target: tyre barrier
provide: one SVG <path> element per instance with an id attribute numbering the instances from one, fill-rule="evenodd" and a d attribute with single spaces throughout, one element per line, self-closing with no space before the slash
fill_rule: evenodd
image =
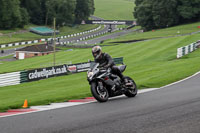
<path id="1" fill-rule="evenodd" d="M 59 45 L 63 46 L 67 44 L 73 44 L 74 42 L 74 41 L 78 43 L 78 42 L 86 40 L 92 38 L 102 35 L 106 34 L 107 33 L 109 32 L 107 31 L 103 31 L 105 32 L 101 32 L 97 34 L 91 35 L 85 37 L 79 38 L 81 39 L 70 41 L 72 42 L 67 41 L 59 42 Z"/>
<path id="2" fill-rule="evenodd" d="M 31 44 L 39 43 L 40 42 L 50 41 L 54 38 L 44 38 L 46 39 L 42 39 L 30 41 L 16 42 L 17 43 L 2 44 L 1 43 L 0 48 L 4 48 L 18 46 L 20 45 Z M 64 39 L 65 38 L 69 38 L 75 36 L 81 35 L 92 32 L 99 30 L 101 28 L 101 24 L 100 26 L 94 29 L 90 30 L 86 32 L 83 32 L 69 35 L 61 36 L 56 38 L 56 40 L 59 40 L 60 38 Z"/>
<path id="3" fill-rule="evenodd" d="M 0 74 L 0 87 L 8 86 L 13 85 L 17 85 L 27 81 L 27 76 L 25 71 L 21 71 L 23 72 L 15 72 L 3 74 Z"/>
<path id="4" fill-rule="evenodd" d="M 184 56 L 185 55 L 186 55 L 194 51 L 198 48 L 199 48 L 200 44 L 200 40 L 198 41 L 183 47 L 181 47 L 177 49 L 177 57 L 178 59 Z"/>

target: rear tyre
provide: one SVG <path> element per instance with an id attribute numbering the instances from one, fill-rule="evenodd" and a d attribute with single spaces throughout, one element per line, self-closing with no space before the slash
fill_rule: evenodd
<path id="1" fill-rule="evenodd" d="M 92 94 L 98 102 L 106 102 L 108 100 L 109 96 L 107 89 L 103 86 L 103 89 L 100 89 L 100 86 L 97 84 L 99 83 L 93 82 L 91 84 L 91 92 Z"/>
<path id="2" fill-rule="evenodd" d="M 137 94 L 137 90 L 138 92 L 136 84 L 134 81 L 134 80 L 129 77 L 125 77 L 127 80 L 128 78 L 128 83 L 132 83 L 133 85 L 129 87 L 127 87 L 128 91 L 126 92 L 125 93 L 126 96 L 129 97 L 135 97 Z"/>

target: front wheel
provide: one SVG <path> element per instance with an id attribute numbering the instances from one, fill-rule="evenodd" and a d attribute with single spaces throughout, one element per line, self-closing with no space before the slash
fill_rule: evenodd
<path id="1" fill-rule="evenodd" d="M 131 83 L 133 85 L 128 87 L 127 88 L 127 92 L 125 92 L 125 95 L 128 97 L 135 97 L 137 94 L 137 88 L 136 84 L 133 79 L 129 78 L 131 77 L 125 77 L 128 79 L 128 83 Z"/>
<path id="2" fill-rule="evenodd" d="M 108 100 L 109 96 L 107 89 L 106 90 L 105 85 L 104 87 L 102 82 L 95 83 L 97 82 L 92 82 L 91 85 L 91 92 L 92 94 L 98 102 L 106 102 Z"/>

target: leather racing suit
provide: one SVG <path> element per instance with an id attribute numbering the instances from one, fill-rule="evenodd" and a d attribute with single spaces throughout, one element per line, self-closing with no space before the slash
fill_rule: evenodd
<path id="1" fill-rule="evenodd" d="M 108 69 L 106 68 L 111 68 L 111 73 L 115 74 L 120 77 L 120 78 L 123 82 L 125 78 L 124 77 L 122 73 L 119 69 L 115 64 L 113 60 L 110 55 L 106 53 L 102 53 L 101 56 L 101 58 L 97 59 L 95 59 L 95 62 L 100 64 L 99 65 L 99 66 Z"/>

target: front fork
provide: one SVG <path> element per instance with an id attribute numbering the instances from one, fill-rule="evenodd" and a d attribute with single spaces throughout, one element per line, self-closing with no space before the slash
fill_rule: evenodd
<path id="1" fill-rule="evenodd" d="M 99 84 L 96 85 L 98 85 L 100 90 L 103 90 L 104 87 L 102 82 L 100 81 L 96 82 Z"/>

